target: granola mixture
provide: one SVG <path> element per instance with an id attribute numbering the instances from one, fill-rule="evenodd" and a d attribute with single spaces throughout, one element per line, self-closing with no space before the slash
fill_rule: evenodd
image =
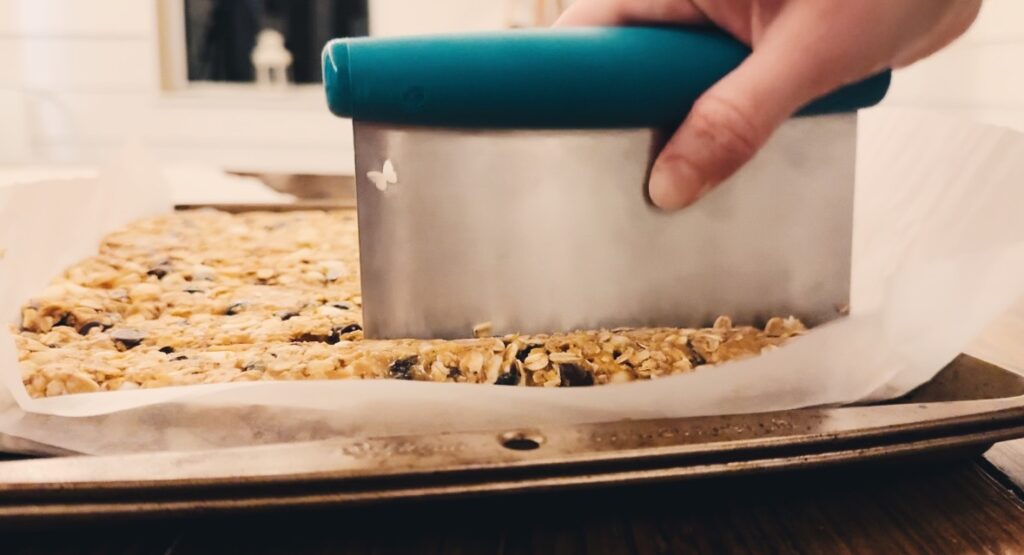
<path id="1" fill-rule="evenodd" d="M 551 335 L 489 337 L 490 323 L 483 323 L 471 332 L 478 338 L 455 341 L 429 340 L 364 340 L 362 335 L 356 224 L 353 211 L 255 212 L 235 215 L 210 210 L 175 213 L 143 220 L 104 238 L 98 254 L 69 268 L 40 295 L 23 307 L 20 326 L 14 330 L 23 368 L 23 383 L 33 397 L 89 392 L 237 381 L 366 378 L 384 378 L 547 387 L 593 385 L 654 378 L 760 353 L 804 332 L 804 326 L 795 318 L 771 318 L 764 329 L 734 325 L 724 316 L 707 329 L 650 328 L 585 331 Z"/>

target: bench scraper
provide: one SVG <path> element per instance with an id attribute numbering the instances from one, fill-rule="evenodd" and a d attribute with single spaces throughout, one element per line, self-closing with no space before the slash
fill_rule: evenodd
<path id="1" fill-rule="evenodd" d="M 783 126 L 749 165 L 694 206 L 673 214 L 653 208 L 646 195 L 647 177 L 657 151 L 700 94 L 743 61 L 750 49 L 715 30 L 654 28 L 605 28 L 514 31 L 430 37 L 341 39 L 330 42 L 324 50 L 324 79 L 329 107 L 335 115 L 353 119 L 365 334 L 374 338 L 452 338 L 472 336 L 475 326 L 486 326 L 496 335 L 634 326 L 700 326 L 725 313 L 738 322 L 754 323 L 774 315 L 795 315 L 812 325 L 837 317 L 849 298 L 857 109 L 878 103 L 888 89 L 889 71 L 855 83 L 814 102 Z"/>

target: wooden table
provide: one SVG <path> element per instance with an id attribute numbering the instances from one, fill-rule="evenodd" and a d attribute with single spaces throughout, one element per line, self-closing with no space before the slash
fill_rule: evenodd
<path id="1" fill-rule="evenodd" d="M 833 469 L 808 473 L 770 475 L 684 484 L 622 488 L 593 491 L 327 511 L 299 511 L 154 522 L 94 522 L 84 525 L 18 532 L 3 538 L 0 550 L 5 554 L 110 553 L 155 553 L 179 555 L 205 553 L 621 553 L 759 552 L 774 553 L 1011 553 L 1024 551 L 1024 502 L 1003 474 L 981 457 L 965 460 Z M 1020 446 L 998 447 L 988 456 L 997 462 L 1022 452 Z"/>

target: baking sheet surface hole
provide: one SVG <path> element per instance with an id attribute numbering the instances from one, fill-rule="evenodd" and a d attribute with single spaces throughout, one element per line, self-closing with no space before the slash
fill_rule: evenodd
<path id="1" fill-rule="evenodd" d="M 545 440 L 544 436 L 537 432 L 525 431 L 512 431 L 504 433 L 499 436 L 499 440 L 504 448 L 521 451 L 534 450 L 538 448 L 543 444 Z"/>

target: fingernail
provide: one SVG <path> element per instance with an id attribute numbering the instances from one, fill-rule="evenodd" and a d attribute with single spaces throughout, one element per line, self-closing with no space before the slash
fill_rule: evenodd
<path id="1" fill-rule="evenodd" d="M 685 165 L 669 169 L 657 164 L 652 170 L 649 185 L 649 194 L 655 205 L 665 210 L 678 210 L 691 204 L 712 189 L 712 184 L 702 182 L 697 174 Z"/>

